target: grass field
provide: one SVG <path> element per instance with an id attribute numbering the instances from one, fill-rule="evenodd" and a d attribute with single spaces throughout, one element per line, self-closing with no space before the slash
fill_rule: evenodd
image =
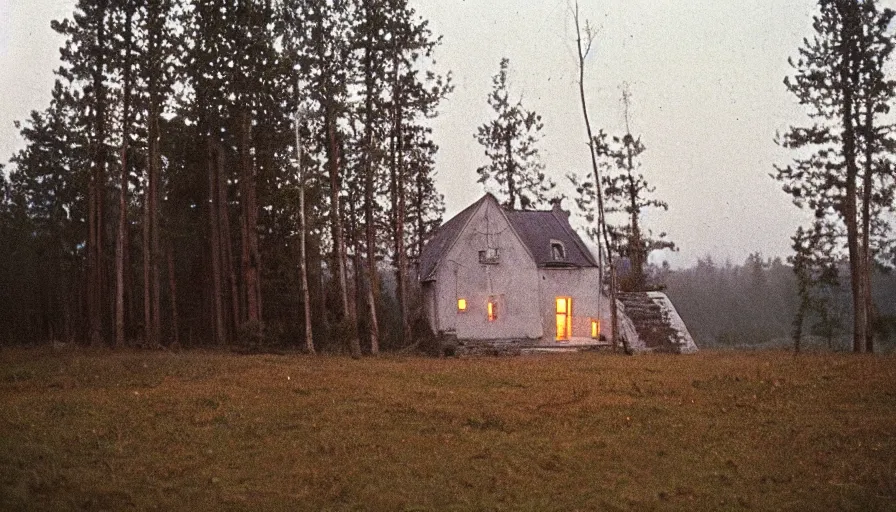
<path id="1" fill-rule="evenodd" d="M 240 356 L 217 352 L 97 352 L 9 349 L 0 352 L 0 509 L 175 510 L 705 510 L 896 510 L 896 356 L 792 355 L 782 352 L 704 352 L 691 356 L 583 354 L 489 358 L 438 359 L 385 357 L 357 361 L 342 357 Z"/>

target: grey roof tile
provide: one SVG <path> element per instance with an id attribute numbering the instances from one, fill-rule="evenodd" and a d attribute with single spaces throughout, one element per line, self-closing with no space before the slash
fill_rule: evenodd
<path id="1" fill-rule="evenodd" d="M 511 225 L 534 257 L 536 265 L 543 267 L 597 267 L 596 261 L 579 236 L 570 226 L 567 214 L 556 208 L 548 211 L 528 211 L 504 210 Z M 424 248 L 420 258 L 420 281 L 432 280 L 438 263 L 454 242 L 472 214 L 484 200 L 490 197 L 494 200 L 493 196 L 486 194 L 437 229 L 434 235 Z M 553 259 L 551 248 L 551 240 L 561 241 L 566 251 L 566 258 L 561 261 Z"/>

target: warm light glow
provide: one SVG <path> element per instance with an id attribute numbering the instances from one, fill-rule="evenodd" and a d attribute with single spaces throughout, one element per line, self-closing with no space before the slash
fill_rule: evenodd
<path id="1" fill-rule="evenodd" d="M 591 324 L 591 337 L 594 338 L 598 338 L 600 334 L 600 324 L 599 320 L 592 319 Z"/>
<path id="2" fill-rule="evenodd" d="M 556 340 L 563 341 L 569 340 L 571 334 L 572 314 L 571 316 L 572 304 L 572 299 L 569 297 L 558 297 L 556 300 Z"/>
<path id="3" fill-rule="evenodd" d="M 467 304 L 466 299 L 460 297 L 457 301 L 457 307 L 459 312 L 465 312 L 467 308 Z"/>
<path id="4" fill-rule="evenodd" d="M 567 313 L 567 299 L 565 298 L 557 298 L 556 301 L 556 312 L 559 313 Z"/>
<path id="5" fill-rule="evenodd" d="M 494 300 L 490 300 L 487 305 L 488 321 L 495 321 L 497 318 L 497 305 Z"/>

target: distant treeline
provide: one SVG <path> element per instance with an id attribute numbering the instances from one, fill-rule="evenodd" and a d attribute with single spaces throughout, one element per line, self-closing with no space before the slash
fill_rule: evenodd
<path id="1" fill-rule="evenodd" d="M 796 278 L 791 266 L 779 258 L 763 258 L 761 254 L 753 253 L 741 264 L 718 264 L 709 256 L 699 259 L 694 267 L 674 271 L 666 267 L 654 269 L 656 280 L 666 286 L 665 292 L 669 295 L 699 346 L 706 347 L 746 347 L 789 346 L 793 344 L 792 337 L 795 317 L 799 303 Z M 818 315 L 808 317 L 804 329 L 804 343 L 811 347 L 847 350 L 851 349 L 851 312 L 849 294 L 848 272 L 843 267 L 839 286 L 830 290 L 832 321 L 831 333 L 827 333 Z M 876 350 L 891 351 L 896 345 L 896 274 L 875 272 L 872 279 L 873 293 L 878 318 L 873 322 L 875 328 Z"/>

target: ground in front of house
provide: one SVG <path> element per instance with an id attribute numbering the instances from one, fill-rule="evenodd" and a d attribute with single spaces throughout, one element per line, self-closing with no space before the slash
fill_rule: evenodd
<path id="1" fill-rule="evenodd" d="M 106 509 L 381 510 L 764 509 L 888 509 L 896 500 L 896 357 L 813 354 L 796 357 L 784 352 L 701 352 L 692 356 L 646 355 L 631 357 L 602 353 L 442 359 L 384 357 L 357 361 L 342 357 L 242 356 L 216 352 L 95 352 L 5 349 L 0 357 L 0 509 Z"/>

